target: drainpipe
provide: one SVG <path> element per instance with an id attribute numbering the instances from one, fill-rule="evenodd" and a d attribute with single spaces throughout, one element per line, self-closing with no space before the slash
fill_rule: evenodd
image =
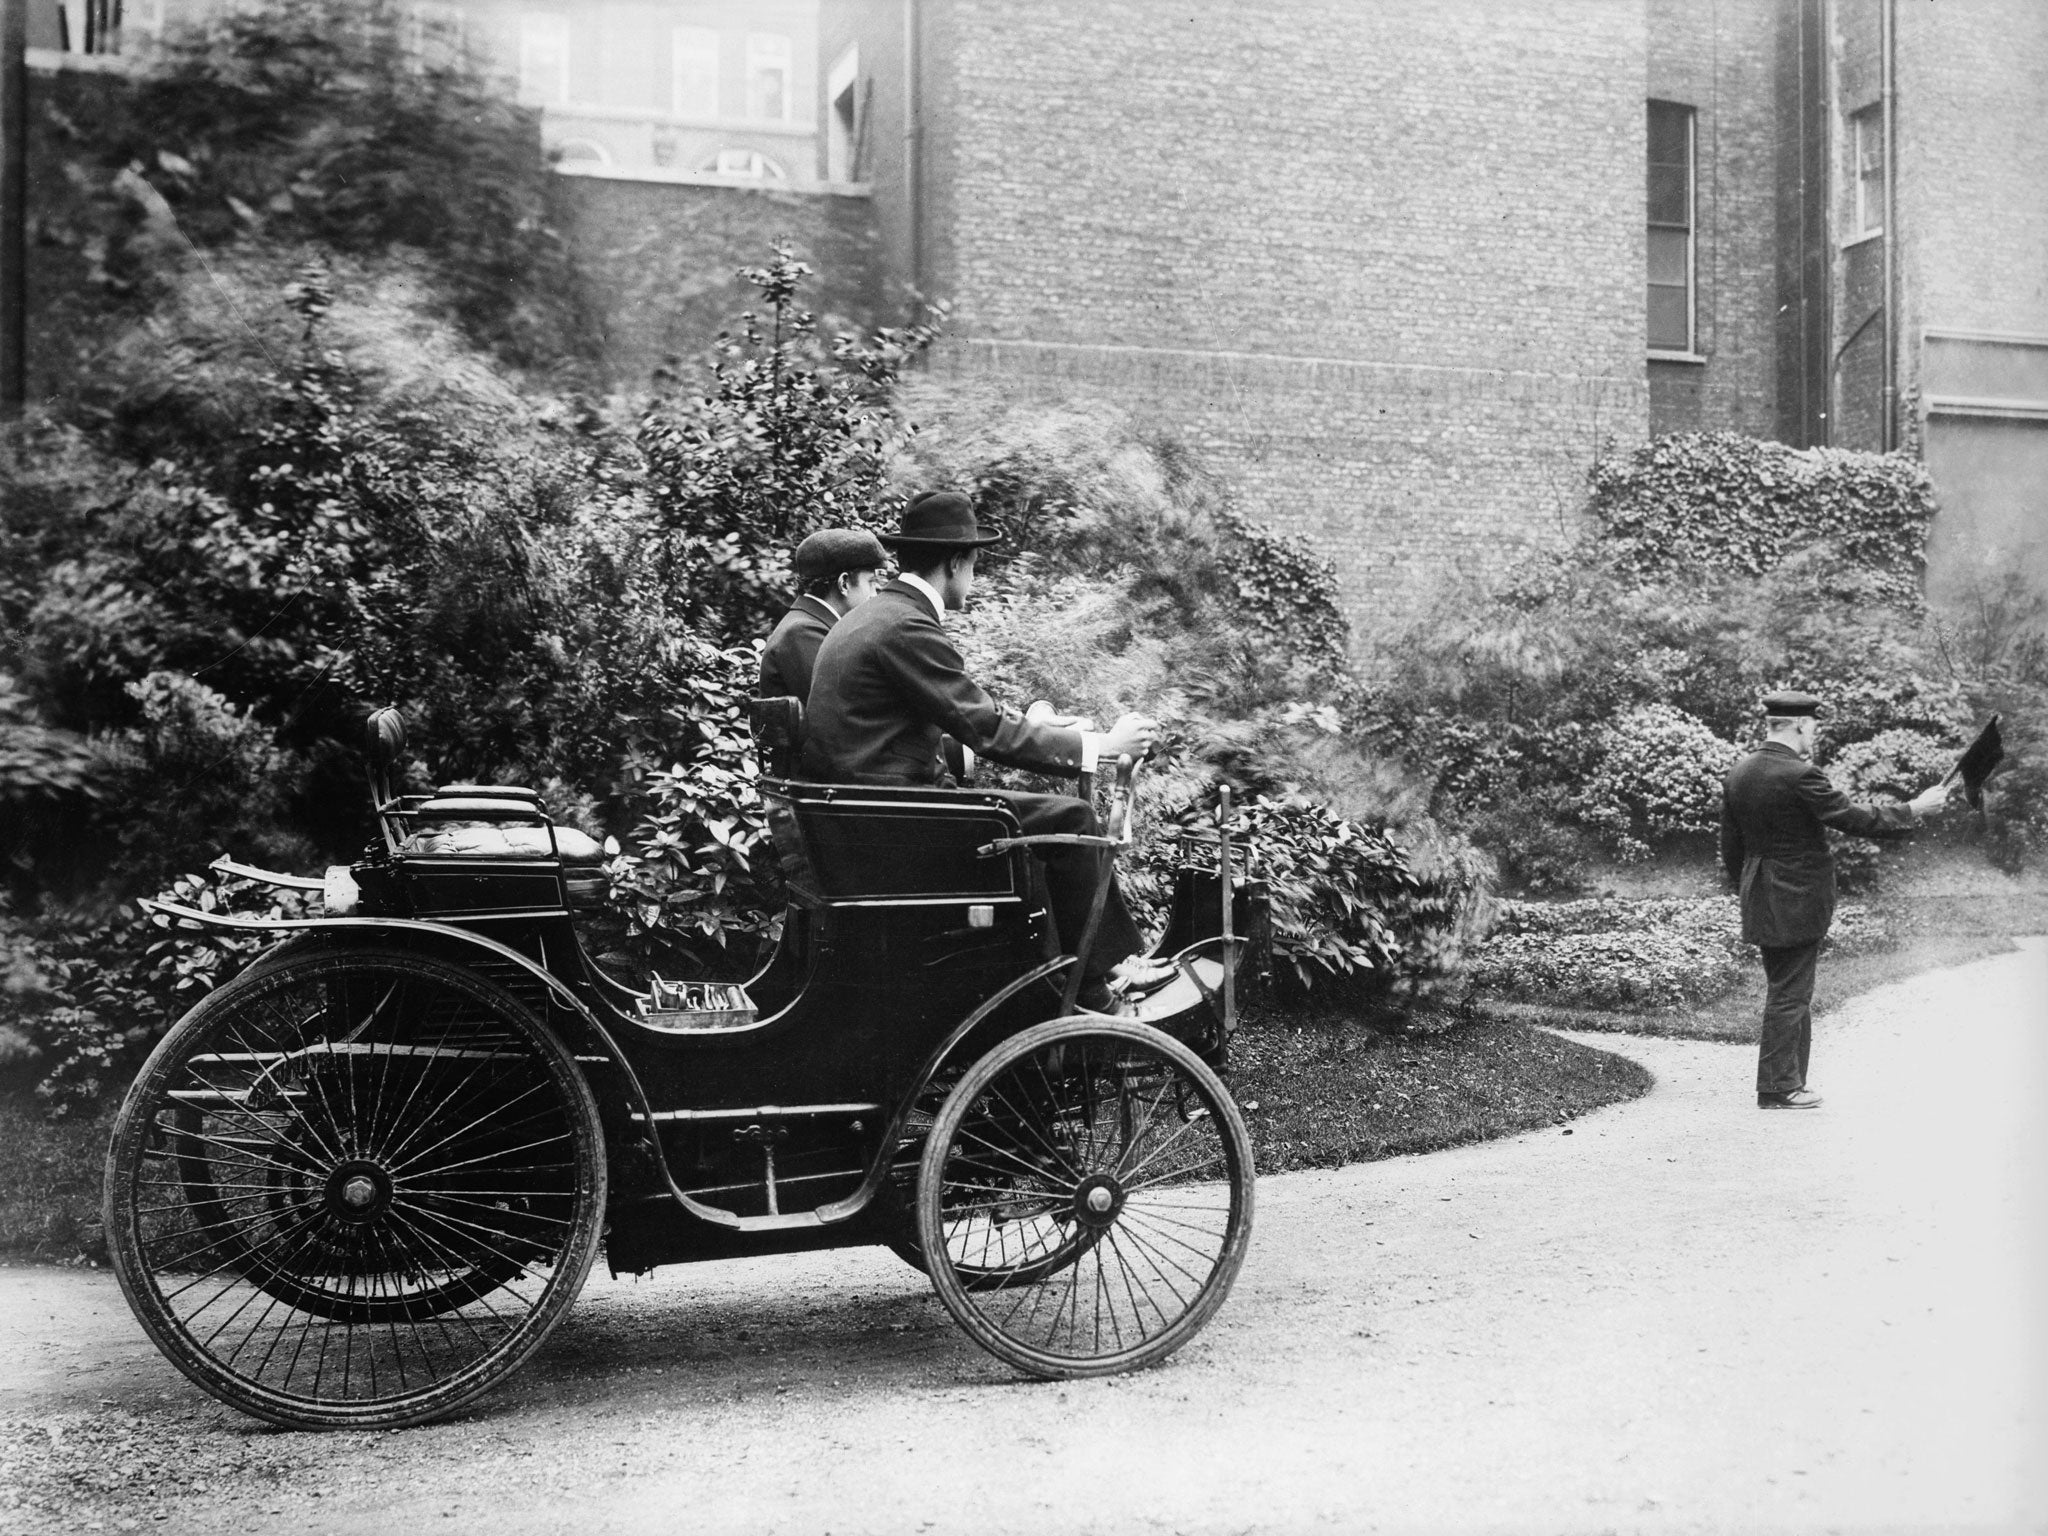
<path id="1" fill-rule="evenodd" d="M 1884 139 L 1885 202 L 1883 231 L 1881 305 L 1884 316 L 1882 326 L 1883 410 L 1881 445 L 1887 453 L 1898 446 L 1897 403 L 1897 309 L 1895 292 L 1897 227 L 1896 216 L 1897 158 L 1895 63 L 1896 35 L 1896 0 L 1880 0 L 1881 46 L 1881 111 Z"/>
<path id="2" fill-rule="evenodd" d="M 917 0 L 904 0 L 904 173 L 908 235 L 909 278 L 911 290 L 921 294 L 923 285 L 920 164 L 921 156 L 921 109 L 919 97 L 920 56 Z"/>
<path id="3" fill-rule="evenodd" d="M 19 418 L 25 401 L 26 317 L 26 243 L 25 238 L 27 98 L 26 42 L 27 30 L 27 0 L 0 0 L 0 422 Z"/>

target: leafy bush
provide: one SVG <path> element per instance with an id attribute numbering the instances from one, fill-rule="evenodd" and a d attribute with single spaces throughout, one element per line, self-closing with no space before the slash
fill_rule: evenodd
<path id="1" fill-rule="evenodd" d="M 116 300 L 148 302 L 190 249 L 219 253 L 252 245 L 313 247 L 347 256 L 416 250 L 432 268 L 447 311 L 471 338 L 528 367 L 584 356 L 591 337 L 565 250 L 549 225 L 555 191 L 536 112 L 519 106 L 449 35 L 423 31 L 417 12 L 395 0 L 262 0 L 207 9 L 192 23 L 171 29 L 135 79 L 56 77 L 59 143 L 72 166 L 71 195 L 46 223 L 45 238 L 88 254 L 100 288 Z"/>
<path id="2" fill-rule="evenodd" d="M 1647 852 L 1641 838 L 1713 832 L 1719 825 L 1722 780 L 1737 758 L 1738 748 L 1718 737 L 1702 723 L 1668 704 L 1650 704 L 1623 711 L 1602 728 L 1602 758 L 1586 785 L 1579 815 L 1586 823 L 1603 831 L 1626 857 Z"/>
<path id="3" fill-rule="evenodd" d="M 37 1095 L 56 1118 L 84 1114 L 131 1078 L 143 1058 L 178 1015 L 277 941 L 274 934 L 201 928 L 128 909 L 94 925 L 55 921 L 12 925 L 10 973 L 0 992 L 0 1073 L 32 1076 Z M 176 878 L 159 895 L 163 899 L 199 909 L 287 919 L 308 916 L 309 896 L 210 871 Z"/>
<path id="4" fill-rule="evenodd" d="M 663 578 L 683 589 L 682 608 L 708 636 L 732 644 L 767 632 L 788 602 L 788 554 L 805 535 L 821 526 L 892 528 L 899 501 L 887 486 L 887 462 L 906 432 L 889 409 L 889 391 L 901 370 L 930 344 L 935 332 L 924 326 L 822 342 L 813 316 L 798 305 L 799 289 L 812 270 L 779 245 L 770 264 L 739 275 L 759 292 L 766 314 L 743 313 L 737 332 L 721 335 L 715 343 L 711 391 L 702 395 L 672 394 L 649 407 L 639 430 Z"/>
<path id="5" fill-rule="evenodd" d="M 1458 969 L 1465 948 L 1483 928 L 1488 916 L 1489 868 L 1452 844 L 1403 851 L 1382 831 L 1345 818 L 1301 796 L 1259 797 L 1240 807 L 1233 835 L 1240 877 L 1265 879 L 1271 893 L 1275 973 L 1283 994 L 1297 997 L 1331 981 L 1351 983 L 1348 995 L 1397 1009 L 1429 994 Z M 1125 864 L 1127 886 L 1139 901 L 1157 908 L 1170 888 L 1173 870 L 1194 850 L 1213 845 L 1214 795 L 1198 776 L 1170 788 L 1152 809 L 1158 828 Z M 1195 858 L 1213 868 L 1213 854 Z"/>
<path id="6" fill-rule="evenodd" d="M 1881 797 L 1909 799 L 1942 778 L 1954 765 L 1961 744 L 1917 730 L 1891 729 L 1838 749 L 1824 765 L 1833 784 L 1854 800 Z"/>
<path id="7" fill-rule="evenodd" d="M 1730 432 L 1658 436 L 1622 460 L 1604 459 L 1593 468 L 1590 508 L 1611 559 L 1624 575 L 1640 579 L 1680 578 L 1698 570 L 1752 576 L 1771 570 L 1798 549 L 1819 543 L 1876 576 L 1889 599 L 1909 607 L 1918 606 L 1928 529 L 1935 509 L 1934 491 L 1923 466 L 1902 455 L 1872 455 L 1832 449 L 1799 449 Z"/>
<path id="8" fill-rule="evenodd" d="M 1741 942 L 1739 905 L 1729 898 L 1630 900 L 1609 897 L 1556 903 L 1507 900 L 1500 902 L 1492 931 L 1473 953 L 1469 973 L 1473 987 L 1510 1000 L 1612 1009 L 1681 1007 L 1721 996 L 1758 962 L 1755 947 Z M 1867 907 L 1848 902 L 1838 908 L 1829 949 L 1858 954 L 1886 946 L 1891 938 L 1881 919 Z"/>

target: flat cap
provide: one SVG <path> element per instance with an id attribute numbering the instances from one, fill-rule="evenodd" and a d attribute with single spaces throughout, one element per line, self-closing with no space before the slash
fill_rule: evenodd
<path id="1" fill-rule="evenodd" d="M 1821 700 L 1810 694 L 1796 690 L 1779 690 L 1765 694 L 1762 701 L 1764 713 L 1769 716 L 1781 717 L 1816 716 L 1821 706 Z"/>
<path id="2" fill-rule="evenodd" d="M 843 572 L 876 569 L 887 565 L 888 557 L 874 534 L 858 529 L 828 528 L 811 533 L 797 547 L 792 558 L 792 568 L 799 581 L 835 576 Z"/>

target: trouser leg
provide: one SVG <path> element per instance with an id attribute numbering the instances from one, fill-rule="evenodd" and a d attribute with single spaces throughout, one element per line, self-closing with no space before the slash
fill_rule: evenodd
<path id="1" fill-rule="evenodd" d="M 1759 1051 L 1756 1088 L 1758 1093 L 1786 1093 L 1804 1087 L 1811 1042 L 1811 1003 L 1819 944 L 1818 940 L 1801 945 L 1762 947 L 1767 989 Z"/>
<path id="2" fill-rule="evenodd" d="M 1052 916 L 1063 952 L 1075 945 L 1086 925 L 1103 862 L 1111 857 L 1110 850 L 1076 846 L 1048 845 L 1034 850 L 1044 866 Z M 1059 833 L 1099 836 L 1101 828 L 1093 807 L 1074 797 L 1002 790 L 1001 797 L 1011 805 L 1026 835 Z M 1119 961 L 1139 951 L 1143 941 L 1113 876 L 1090 953 L 1083 957 L 1082 974 L 1089 979 L 1103 977 Z"/>

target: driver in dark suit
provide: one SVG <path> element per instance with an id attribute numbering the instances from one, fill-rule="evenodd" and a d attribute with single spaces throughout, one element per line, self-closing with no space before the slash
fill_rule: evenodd
<path id="1" fill-rule="evenodd" d="M 1739 762 L 1724 779 L 1719 851 L 1727 878 L 1739 889 L 1743 940 L 1760 946 L 1767 982 L 1756 1085 L 1759 1108 L 1817 1108 L 1822 1099 L 1805 1088 L 1811 1041 L 1811 1004 L 1818 950 L 1830 927 L 1836 899 L 1835 874 L 1825 828 L 1876 838 L 1901 835 L 1944 807 L 1946 780 L 1908 802 L 1868 806 L 1852 803 L 1809 758 L 1816 740 L 1819 699 L 1800 691 L 1781 691 L 1765 696 L 1767 740 Z"/>
<path id="2" fill-rule="evenodd" d="M 1036 705 L 1028 714 L 996 703 L 969 675 L 943 624 L 944 613 L 964 609 L 973 584 L 977 552 L 1003 537 L 999 527 L 984 531 L 965 495 L 939 490 L 912 499 L 896 534 L 882 536 L 904 572 L 831 628 L 817 654 L 806 723 L 804 775 L 828 781 L 909 786 L 944 784 L 939 745 L 947 733 L 978 756 L 1041 773 L 1071 778 L 1123 755 L 1142 758 L 1156 741 L 1156 722 L 1128 713 L 1102 734 Z M 1062 943 L 1072 945 L 1085 927 L 1105 849 L 1051 845 L 1036 849 L 1044 864 L 1053 919 Z M 1090 953 L 1084 956 L 1080 1006 L 1107 1013 L 1113 1005 L 1108 981 L 1114 968 L 1140 948 L 1141 937 L 1113 881 Z M 1100 832 L 1093 806 L 1071 796 L 993 791 L 1011 803 L 1026 834 Z"/>

